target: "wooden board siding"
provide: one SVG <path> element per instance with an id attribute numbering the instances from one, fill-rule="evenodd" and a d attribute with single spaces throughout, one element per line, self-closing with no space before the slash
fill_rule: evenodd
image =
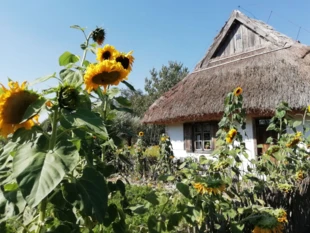
<path id="1" fill-rule="evenodd" d="M 227 57 L 233 55 L 251 50 L 260 48 L 264 46 L 264 45 L 269 42 L 263 38 L 259 35 L 244 25 L 238 22 L 237 22 L 232 25 L 230 30 L 229 30 L 227 35 L 215 53 L 212 58 L 218 58 Z"/>
<path id="2" fill-rule="evenodd" d="M 193 135 L 192 128 L 192 123 L 185 123 L 184 126 L 184 147 L 185 147 L 184 149 L 188 152 L 193 152 L 193 143 L 192 139 Z"/>

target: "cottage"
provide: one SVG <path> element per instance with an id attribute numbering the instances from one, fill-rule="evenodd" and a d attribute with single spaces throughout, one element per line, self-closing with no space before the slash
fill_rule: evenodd
<path id="1" fill-rule="evenodd" d="M 215 38 L 213 43 L 205 55 L 192 72 L 174 87 L 159 98 L 148 110 L 143 118 L 143 122 L 149 124 L 162 124 L 166 126 L 166 132 L 170 136 L 176 157 L 202 154 L 211 152 L 214 146 L 214 140 L 217 129 L 217 124 L 221 118 L 223 110 L 223 100 L 227 93 L 239 86 L 243 88 L 244 104 L 247 114 L 247 137 L 245 141 L 249 154 L 253 158 L 260 152 L 256 145 L 264 143 L 269 136 L 274 136 L 272 132 L 266 130 L 269 120 L 278 104 L 283 101 L 287 102 L 292 109 L 297 112 L 310 103 L 310 47 L 302 44 L 276 31 L 270 26 L 261 21 L 250 18 L 238 11 L 233 11 L 229 19 Z"/>

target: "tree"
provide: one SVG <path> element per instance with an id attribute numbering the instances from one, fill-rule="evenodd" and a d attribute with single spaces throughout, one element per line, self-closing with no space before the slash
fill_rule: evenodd
<path id="1" fill-rule="evenodd" d="M 169 61 L 167 66 L 163 65 L 160 71 L 156 71 L 154 67 L 150 72 L 151 76 L 151 77 L 145 79 L 145 90 L 149 96 L 151 104 L 163 94 L 169 90 L 186 76 L 188 75 L 189 71 L 187 67 L 183 67 L 183 64 L 175 61 Z"/>
<path id="2" fill-rule="evenodd" d="M 150 78 L 145 78 L 145 88 L 146 94 L 141 90 L 134 91 L 127 89 L 122 89 L 122 95 L 130 100 L 133 112 L 133 116 L 137 116 L 142 119 L 144 114 L 151 105 L 163 94 L 169 90 L 186 76 L 189 72 L 188 68 L 183 66 L 183 64 L 175 61 L 169 61 L 167 65 L 163 65 L 161 70 L 157 71 L 154 67 L 150 72 Z M 157 144 L 159 140 L 160 135 L 164 132 L 164 126 L 154 125 L 142 125 L 141 130 L 144 131 L 144 140 L 147 145 Z"/>

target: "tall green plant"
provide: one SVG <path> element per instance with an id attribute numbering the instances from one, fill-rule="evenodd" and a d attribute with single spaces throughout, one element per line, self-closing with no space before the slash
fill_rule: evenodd
<path id="1" fill-rule="evenodd" d="M 126 85 L 133 87 L 125 81 L 132 68 L 133 58 L 132 53 L 120 53 L 113 46 L 107 45 L 97 50 L 97 43 L 90 44 L 91 38 L 100 45 L 105 37 L 104 29 L 98 28 L 86 35 L 84 28 L 75 25 L 71 27 L 80 30 L 85 37 L 85 41 L 81 46 L 83 53 L 82 58 L 67 51 L 62 54 L 59 59 L 59 65 L 63 67 L 58 76 L 54 74 L 38 79 L 34 83 L 41 82 L 55 77 L 59 82 L 58 86 L 45 90 L 42 94 L 30 90 L 26 82 L 20 85 L 16 82 L 9 80 L 9 87 L 2 86 L 0 98 L 0 132 L 9 142 L 0 149 L 0 182 L 1 187 L 0 196 L 0 211 L 1 223 L 13 218 L 21 223 L 15 231 L 40 233 L 47 232 L 91 232 L 95 229 L 99 232 L 104 232 L 104 227 L 112 225 L 116 233 L 124 224 L 124 215 L 123 210 L 112 205 L 108 205 L 108 197 L 114 192 L 119 191 L 125 196 L 124 184 L 119 180 L 115 183 L 106 181 L 108 177 L 115 172 L 115 168 L 105 162 L 106 151 L 115 149 L 114 143 L 106 127 L 110 117 L 109 110 L 126 111 L 128 106 L 126 99 L 117 96 L 117 88 L 110 89 L 110 85 L 116 85 L 121 81 Z M 47 112 L 49 121 L 41 126 L 36 122 L 40 112 Z M 98 63 L 93 64 L 86 60 L 87 51 L 97 54 Z M 93 98 L 98 98 L 100 113 L 94 111 Z"/>

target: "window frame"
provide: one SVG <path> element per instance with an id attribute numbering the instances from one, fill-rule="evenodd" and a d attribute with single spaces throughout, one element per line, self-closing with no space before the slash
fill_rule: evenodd
<path id="1" fill-rule="evenodd" d="M 193 124 L 193 133 L 192 137 L 193 145 L 193 151 L 196 152 L 206 152 L 214 150 L 213 139 L 215 139 L 216 133 L 218 129 L 218 122 L 214 121 L 208 121 L 204 122 L 197 122 Z M 210 148 L 206 148 L 206 146 L 205 146 L 208 141 L 209 147 Z M 196 146 L 198 145 L 197 142 L 201 146 Z M 207 137 L 206 134 L 210 134 Z M 198 135 L 199 137 L 198 141 L 197 139 Z"/>

